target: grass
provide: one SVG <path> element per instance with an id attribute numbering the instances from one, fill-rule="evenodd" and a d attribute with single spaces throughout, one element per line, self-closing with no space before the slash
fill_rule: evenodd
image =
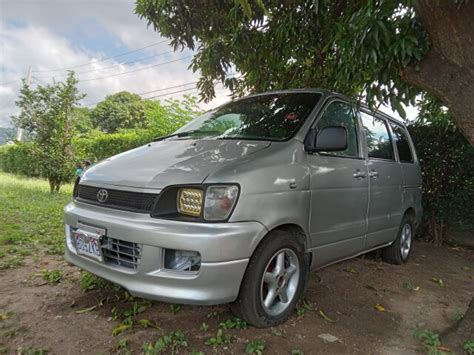
<path id="1" fill-rule="evenodd" d="M 184 348 L 188 347 L 188 343 L 186 335 L 180 330 L 175 331 L 175 332 L 165 335 L 157 340 L 154 344 L 150 343 L 145 343 L 142 348 L 142 353 L 146 355 L 152 355 L 160 353 L 173 354 L 177 353 Z"/>
<path id="2" fill-rule="evenodd" d="M 63 273 L 62 271 L 57 269 L 53 270 L 48 270 L 46 269 L 41 271 L 41 274 L 44 280 L 51 284 L 57 284 L 61 281 L 63 277 Z"/>
<path id="3" fill-rule="evenodd" d="M 19 177 L 15 175 L 0 172 L 0 268 L 6 268 L 15 267 L 23 264 L 24 256 L 35 255 L 39 253 L 60 254 L 64 253 L 64 241 L 63 208 L 71 199 L 72 185 L 66 185 L 62 187 L 60 193 L 54 194 L 49 194 L 49 186 L 46 180 Z"/>
<path id="4" fill-rule="evenodd" d="M 416 328 L 413 334 L 414 338 L 419 340 L 426 350 L 427 354 L 432 355 L 443 355 L 448 353 L 442 350 L 440 338 L 438 334 L 432 331 L 424 329 Z"/>

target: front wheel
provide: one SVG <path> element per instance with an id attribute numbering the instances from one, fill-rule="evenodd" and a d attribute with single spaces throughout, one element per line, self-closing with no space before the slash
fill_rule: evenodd
<path id="1" fill-rule="evenodd" d="M 285 231 L 275 230 L 268 235 L 257 248 L 250 261 L 243 279 L 238 299 L 233 305 L 233 310 L 247 322 L 255 327 L 270 327 L 284 322 L 294 308 L 303 291 L 308 269 L 304 254 L 304 248 L 298 241 L 297 237 Z"/>

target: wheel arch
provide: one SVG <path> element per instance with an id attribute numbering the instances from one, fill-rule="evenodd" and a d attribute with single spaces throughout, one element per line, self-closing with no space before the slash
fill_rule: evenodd
<path id="1" fill-rule="evenodd" d="M 407 207 L 403 215 L 404 218 L 406 216 L 409 217 L 413 220 L 414 223 L 416 220 L 416 212 L 414 208 L 412 207 Z"/>
<path id="2" fill-rule="evenodd" d="M 252 255 L 254 254 L 258 247 L 262 244 L 264 240 L 271 237 L 273 231 L 283 231 L 289 233 L 297 239 L 301 245 L 306 256 L 307 262 L 310 267 L 312 259 L 312 253 L 308 252 L 310 245 L 310 239 L 304 229 L 299 225 L 295 223 L 285 223 L 274 227 L 274 228 L 268 230 L 262 238 L 256 244 L 252 251 Z"/>

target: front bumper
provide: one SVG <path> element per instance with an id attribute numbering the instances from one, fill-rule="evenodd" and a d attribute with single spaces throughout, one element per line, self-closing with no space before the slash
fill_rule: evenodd
<path id="1" fill-rule="evenodd" d="M 74 228 L 78 222 L 106 229 L 106 236 L 124 241 L 141 244 L 142 248 L 141 258 L 136 270 L 118 267 L 77 255 L 73 246 L 68 242 L 65 256 L 68 261 L 105 279 L 124 287 L 133 295 L 163 301 L 178 303 L 208 305 L 232 302 L 237 298 L 241 282 L 249 260 L 256 246 L 267 232 L 266 228 L 258 222 L 218 223 L 197 223 L 165 220 L 152 218 L 148 215 L 117 210 L 77 202 L 73 202 L 65 207 L 65 224 Z M 172 249 L 198 251 L 201 255 L 201 266 L 198 272 L 180 272 L 164 269 L 163 264 L 163 248 Z"/>

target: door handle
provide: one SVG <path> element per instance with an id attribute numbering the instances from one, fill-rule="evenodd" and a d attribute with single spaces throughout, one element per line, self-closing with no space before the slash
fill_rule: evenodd
<path id="1" fill-rule="evenodd" d="M 366 178 L 366 176 L 365 172 L 362 171 L 358 169 L 357 168 L 356 172 L 353 173 L 353 177 L 360 180 L 361 179 Z"/>
<path id="2" fill-rule="evenodd" d="M 379 174 L 377 171 L 373 170 L 369 172 L 369 176 L 370 178 L 374 178 L 374 179 L 378 178 Z"/>

